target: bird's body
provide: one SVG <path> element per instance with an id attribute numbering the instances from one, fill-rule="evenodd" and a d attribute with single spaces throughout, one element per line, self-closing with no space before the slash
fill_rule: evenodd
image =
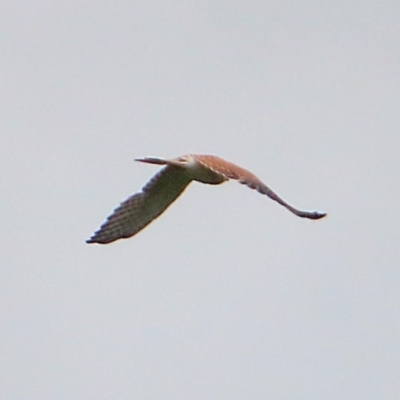
<path id="1" fill-rule="evenodd" d="M 141 192 L 133 195 L 121 203 L 87 242 L 105 244 L 123 238 L 127 238 L 136 234 L 166 210 L 171 203 L 184 191 L 192 180 L 203 183 L 217 185 L 230 179 L 234 179 L 268 196 L 282 205 L 297 216 L 312 219 L 318 219 L 324 217 L 325 213 L 312 212 L 297 210 L 283 200 L 252 173 L 234 164 L 215 156 L 207 155 L 188 155 L 168 160 L 156 158 L 149 158 L 137 159 L 137 161 L 164 166 L 143 188 Z"/>

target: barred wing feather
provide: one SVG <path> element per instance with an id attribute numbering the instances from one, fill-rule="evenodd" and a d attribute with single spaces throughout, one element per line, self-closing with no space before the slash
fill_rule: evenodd
<path id="1" fill-rule="evenodd" d="M 121 238 L 128 238 L 136 234 L 164 212 L 172 202 L 174 202 L 185 189 L 192 180 L 183 169 L 173 166 L 166 166 L 155 175 L 142 189 L 142 191 L 131 196 L 121 203 L 86 243 L 99 243 L 104 244 L 112 242 Z"/>

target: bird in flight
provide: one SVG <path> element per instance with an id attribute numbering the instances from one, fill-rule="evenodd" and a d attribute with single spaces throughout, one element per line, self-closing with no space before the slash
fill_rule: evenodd
<path id="1" fill-rule="evenodd" d="M 271 198 L 297 216 L 310 219 L 319 219 L 324 217 L 326 213 L 303 211 L 296 209 L 281 198 L 252 173 L 241 167 L 213 155 L 185 155 L 174 159 L 142 158 L 135 160 L 140 162 L 165 166 L 138 192 L 131 196 L 119 205 L 100 227 L 86 242 L 93 243 L 106 244 L 122 238 L 128 238 L 136 234 L 164 212 L 179 196 L 192 181 L 216 185 L 220 184 L 228 180 L 233 179 Z"/>

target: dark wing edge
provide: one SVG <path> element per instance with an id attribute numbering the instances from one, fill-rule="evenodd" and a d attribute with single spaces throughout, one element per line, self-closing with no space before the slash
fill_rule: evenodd
<path id="1" fill-rule="evenodd" d="M 266 195 L 283 206 L 295 215 L 299 217 L 304 218 L 315 220 L 320 219 L 326 216 L 327 214 L 322 212 L 312 211 L 306 211 L 297 209 L 292 206 L 285 201 L 261 181 L 261 185 L 258 185 L 255 189 L 260 193 Z"/>
<path id="2" fill-rule="evenodd" d="M 315 211 L 306 211 L 297 209 L 286 202 L 271 189 L 266 185 L 255 175 L 249 171 L 237 165 L 215 156 L 204 155 L 196 156 L 196 158 L 199 162 L 216 172 L 221 174 L 229 179 L 237 180 L 240 183 L 246 185 L 250 188 L 256 190 L 260 193 L 266 195 L 270 198 L 286 208 L 296 216 L 316 220 L 324 217 L 328 214 Z"/>
<path id="3" fill-rule="evenodd" d="M 166 166 L 155 175 L 142 189 L 142 191 L 131 196 L 119 205 L 100 227 L 85 243 L 93 243 L 106 244 L 122 238 L 127 238 L 131 237 L 140 231 L 160 215 L 174 202 L 190 183 L 191 179 L 186 175 L 184 170 L 180 168 L 172 166 Z"/>

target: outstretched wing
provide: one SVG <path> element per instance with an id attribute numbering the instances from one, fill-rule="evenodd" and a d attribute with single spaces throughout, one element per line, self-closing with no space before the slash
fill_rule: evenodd
<path id="1" fill-rule="evenodd" d="M 261 181 L 259 178 L 249 171 L 232 163 L 215 156 L 207 155 L 195 155 L 196 160 L 208 168 L 223 175 L 229 179 L 234 179 L 261 193 L 266 195 L 280 204 L 296 215 L 300 217 L 312 219 L 318 219 L 326 216 L 326 213 L 304 211 L 296 209 L 281 198 Z"/>
<path id="2" fill-rule="evenodd" d="M 121 238 L 128 238 L 136 234 L 166 210 L 171 203 L 182 193 L 191 181 L 183 169 L 175 166 L 166 166 L 160 171 L 143 187 L 141 192 L 133 195 L 120 204 L 95 233 L 85 242 L 105 244 L 112 242 Z"/>

